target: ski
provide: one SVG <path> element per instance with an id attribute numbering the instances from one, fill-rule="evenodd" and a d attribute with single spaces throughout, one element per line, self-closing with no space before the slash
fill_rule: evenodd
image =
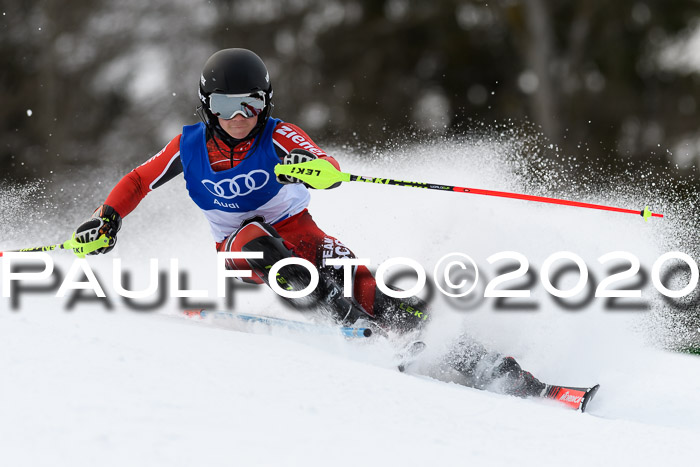
<path id="1" fill-rule="evenodd" d="M 301 332 L 328 335 L 339 334 L 347 338 L 367 338 L 373 335 L 372 329 L 368 327 L 336 326 L 312 323 L 260 315 L 242 313 L 225 310 L 188 309 L 182 311 L 186 317 L 194 319 L 236 320 L 246 323 L 257 323 L 273 328 L 281 328 L 297 332 Z M 597 384 L 591 387 L 575 387 L 552 385 L 547 385 L 539 397 L 556 401 L 565 406 L 583 413 L 600 388 Z M 398 371 L 404 372 L 426 348 L 426 344 L 422 341 L 412 341 L 396 354 Z"/>
<path id="2" fill-rule="evenodd" d="M 547 399 L 551 399 L 563 404 L 573 409 L 578 410 L 583 413 L 586 409 L 588 404 L 595 396 L 600 386 L 597 384 L 589 388 L 572 387 L 549 385 L 545 388 L 543 397 Z"/>
<path id="3" fill-rule="evenodd" d="M 241 313 L 224 310 L 189 309 L 183 311 L 186 317 L 203 319 L 209 317 L 214 319 L 237 320 L 250 323 L 259 323 L 271 327 L 285 328 L 293 331 L 306 332 L 310 332 L 320 334 L 340 334 L 345 337 L 350 338 L 366 338 L 372 336 L 372 329 L 365 327 L 335 326 L 318 324 L 285 319 L 266 316 Z"/>

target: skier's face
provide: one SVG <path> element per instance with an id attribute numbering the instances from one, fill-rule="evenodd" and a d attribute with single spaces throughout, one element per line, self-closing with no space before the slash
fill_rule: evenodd
<path id="1" fill-rule="evenodd" d="M 257 116 L 246 118 L 239 114 L 228 120 L 217 117 L 220 125 L 233 139 L 244 139 L 254 128 L 257 122 Z"/>

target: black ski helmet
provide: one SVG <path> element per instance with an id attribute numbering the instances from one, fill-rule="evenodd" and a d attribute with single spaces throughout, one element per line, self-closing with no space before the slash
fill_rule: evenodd
<path id="1" fill-rule="evenodd" d="M 200 78 L 199 91 L 199 97 L 205 117 L 205 123 L 217 132 L 222 139 L 230 145 L 234 145 L 244 140 L 254 137 L 266 123 L 272 111 L 272 96 L 273 92 L 268 71 L 262 59 L 256 54 L 248 49 L 238 48 L 230 48 L 221 50 L 215 53 L 206 61 Z M 258 122 L 251 132 L 242 140 L 235 140 L 219 126 L 218 121 L 209 108 L 209 97 L 212 93 L 233 94 L 241 94 L 259 92 L 264 93 L 265 107 L 263 111 L 258 117 Z"/>

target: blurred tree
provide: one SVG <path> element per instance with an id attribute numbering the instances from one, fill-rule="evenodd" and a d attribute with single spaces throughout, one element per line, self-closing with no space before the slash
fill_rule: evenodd
<path id="1" fill-rule="evenodd" d="M 528 120 L 538 125 L 549 140 L 569 155 L 591 154 L 594 158 L 646 157 L 664 161 L 673 156 L 666 150 L 687 141 L 700 143 L 697 105 L 698 73 L 666 65 L 658 57 L 678 38 L 688 37 L 698 24 L 700 1 L 635 0 L 615 2 L 599 0 L 435 0 L 430 2 L 401 0 L 211 0 L 205 3 L 176 0 L 72 1 L 69 9 L 57 0 L 0 1 L 0 82 L 2 86 L 0 170 L 17 175 L 43 175 L 58 166 L 121 161 L 127 166 L 146 159 L 180 131 L 181 124 L 195 122 L 197 76 L 208 55 L 222 47 L 246 47 L 255 50 L 269 65 L 275 91 L 276 115 L 303 125 L 315 138 L 380 145 L 414 135 L 433 135 L 461 130 L 473 120 L 483 122 Z"/>
<path id="2" fill-rule="evenodd" d="M 658 64 L 658 52 L 671 37 L 694 25 L 690 20 L 700 15 L 700 2 L 668 2 L 649 0 L 626 2 L 611 2 L 592 0 L 584 2 L 522 0 L 497 2 L 499 8 L 506 21 L 521 68 L 517 78 L 518 89 L 529 96 L 527 108 L 548 137 L 572 154 L 591 152 L 602 157 L 616 153 L 621 156 L 650 157 L 663 161 L 674 140 L 691 125 L 697 126 L 697 114 L 691 119 L 679 112 L 678 104 L 692 95 L 698 83 L 697 77 L 682 76 L 663 69 Z"/>
<path id="3" fill-rule="evenodd" d="M 193 122 L 199 62 L 211 52 L 211 46 L 205 40 L 210 19 L 196 14 L 201 10 L 184 1 L 155 0 L 147 3 L 131 0 L 116 2 L 73 0 L 69 9 L 60 0 L 45 0 L 30 2 L 5 2 L 2 7 L 0 46 L 2 107 L 0 117 L 3 144 L 0 150 L 0 166 L 4 172 L 27 177 L 45 176 L 56 167 L 113 165 L 130 166 L 145 159 L 166 142 L 164 135 L 174 136 L 186 118 Z"/>
<path id="4" fill-rule="evenodd" d="M 58 156 L 49 147 L 64 147 L 68 142 L 67 127 L 77 126 L 71 117 L 78 113 L 79 100 L 75 98 L 75 88 L 80 79 L 79 68 L 64 62 L 52 52 L 51 44 L 55 44 L 64 31 L 74 31 L 87 22 L 92 9 L 88 1 L 76 1 L 70 12 L 56 1 L 36 2 L 2 2 L 2 34 L 0 38 L 0 80 L 2 84 L 2 107 L 0 111 L 0 121 L 3 137 L 0 159 L 5 170 L 18 170 L 22 167 L 40 166 L 42 162 L 50 165 L 46 158 Z M 80 133 L 71 132 L 71 139 L 80 140 Z"/>

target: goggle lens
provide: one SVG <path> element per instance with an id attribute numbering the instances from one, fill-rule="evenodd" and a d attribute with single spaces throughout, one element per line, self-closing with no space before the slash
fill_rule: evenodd
<path id="1" fill-rule="evenodd" d="M 209 96 L 209 108 L 213 115 L 226 120 L 234 118 L 237 114 L 241 114 L 243 117 L 248 118 L 259 115 L 265 108 L 265 100 L 263 94 L 222 94 L 214 93 Z"/>

